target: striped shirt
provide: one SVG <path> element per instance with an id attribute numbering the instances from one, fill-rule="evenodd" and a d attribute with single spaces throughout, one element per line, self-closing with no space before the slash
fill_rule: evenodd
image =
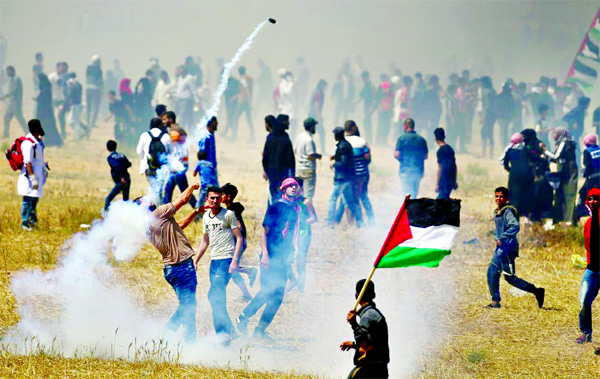
<path id="1" fill-rule="evenodd" d="M 365 176 L 369 174 L 369 170 L 368 166 L 371 161 L 364 156 L 370 152 L 368 145 L 364 139 L 359 136 L 354 135 L 352 136 L 345 136 L 346 140 L 350 143 L 353 149 L 354 160 L 355 168 L 355 176 Z"/>

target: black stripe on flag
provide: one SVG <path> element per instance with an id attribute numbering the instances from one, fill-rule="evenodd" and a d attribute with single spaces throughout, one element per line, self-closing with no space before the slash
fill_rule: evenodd
<path id="1" fill-rule="evenodd" d="M 424 228 L 432 226 L 449 225 L 459 227 L 460 221 L 460 216 L 461 200 L 449 199 L 440 199 L 420 198 L 418 199 L 409 199 L 406 203 L 406 208 L 409 221 L 411 226 Z"/>

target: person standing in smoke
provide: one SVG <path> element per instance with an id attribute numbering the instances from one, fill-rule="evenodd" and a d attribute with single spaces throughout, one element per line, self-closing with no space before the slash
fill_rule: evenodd
<path id="1" fill-rule="evenodd" d="M 452 191 L 458 188 L 457 177 L 457 169 L 454 150 L 451 146 L 445 143 L 445 131 L 441 128 L 437 128 L 434 132 L 435 140 L 439 147 L 439 148 L 436 154 L 438 166 L 436 186 L 435 190 L 438 194 L 438 199 L 449 199 Z"/>
<path id="2" fill-rule="evenodd" d="M 45 129 L 46 134 L 45 145 L 49 147 L 52 146 L 62 146 L 63 142 L 61 137 L 57 129 L 52 104 L 52 93 L 51 84 L 47 77 L 43 72 L 38 75 L 39 91 L 36 100 L 37 107 L 36 114 Z"/>
<path id="3" fill-rule="evenodd" d="M 587 252 L 587 262 L 588 264 L 581 282 L 580 295 L 580 303 L 579 324 L 582 335 L 576 339 L 576 343 L 583 344 L 592 341 L 592 305 L 600 289 L 600 218 L 599 211 L 600 189 L 594 188 L 589 191 L 587 195 L 586 204 L 590 212 L 590 217 L 585 224 L 584 229 L 585 248 Z"/>
<path id="4" fill-rule="evenodd" d="M 4 119 L 4 129 L 3 138 L 9 138 L 10 122 L 14 116 L 16 117 L 22 128 L 25 133 L 27 132 L 27 124 L 23 116 L 22 108 L 23 98 L 23 91 L 22 82 L 20 78 L 16 76 L 16 72 L 13 66 L 8 66 L 6 70 L 8 78 L 7 92 L 0 99 L 1 100 L 6 100 Z"/>
<path id="5" fill-rule="evenodd" d="M 135 87 L 134 102 L 134 107 L 133 111 L 135 116 L 138 121 L 138 131 L 143 130 L 143 126 L 148 120 L 153 118 L 154 114 L 151 102 L 153 97 L 154 89 L 153 83 L 154 81 L 154 72 L 150 69 L 146 71 L 145 76 L 140 79 Z"/>
<path id="6" fill-rule="evenodd" d="M 225 138 L 231 138 L 234 142 L 237 138 L 238 124 L 240 113 L 239 111 L 240 107 L 240 102 L 241 84 L 239 80 L 234 77 L 230 76 L 227 83 L 227 88 L 223 94 L 226 113 L 226 122 L 223 134 Z"/>
<path id="7" fill-rule="evenodd" d="M 362 100 L 363 104 L 363 128 L 367 140 L 372 142 L 372 116 L 375 106 L 375 90 L 373 85 L 370 79 L 369 71 L 363 71 L 361 75 L 363 82 L 363 88 L 359 94 L 359 98 L 356 104 L 357 106 Z"/>
<path id="8" fill-rule="evenodd" d="M 296 110 L 296 91 L 294 78 L 291 72 L 281 68 L 280 73 L 281 81 L 278 87 L 279 91 L 278 107 L 280 114 L 284 114 L 288 116 L 289 124 L 291 128 L 289 133 L 294 138 L 296 134 L 297 113 Z"/>
<path id="9" fill-rule="evenodd" d="M 26 139 L 22 142 L 21 147 L 23 158 L 23 164 L 19 178 L 17 182 L 17 190 L 19 195 L 23 197 L 21 208 L 21 228 L 29 232 L 37 223 L 37 205 L 39 200 L 43 195 L 43 188 L 47 178 L 49 169 L 48 165 L 44 160 L 44 151 L 45 147 L 42 138 L 45 134 L 44 130 L 40 121 L 36 119 L 32 119 L 28 123 L 29 134 L 26 135 Z"/>
<path id="10" fill-rule="evenodd" d="M 83 108 L 82 103 L 83 87 L 76 77 L 76 73 L 72 72 L 67 74 L 66 79 L 66 94 L 63 106 L 67 113 L 67 120 L 74 132 L 73 139 L 78 140 L 85 136 L 89 137 L 89 129 L 82 124 L 81 119 L 81 113 Z"/>
<path id="11" fill-rule="evenodd" d="M 263 149 L 262 164 L 264 172 L 264 176 L 269 182 L 270 200 L 270 204 L 274 203 L 279 196 L 279 189 L 282 182 L 285 178 L 293 177 L 295 174 L 295 160 L 294 151 L 291 140 L 285 130 L 289 125 L 289 118 L 282 114 L 278 116 L 272 132 L 268 135 Z"/>
<path id="12" fill-rule="evenodd" d="M 35 62 L 32 68 L 33 75 L 33 83 L 34 93 L 39 93 L 39 82 L 38 75 L 43 72 L 44 65 L 44 61 L 43 54 L 39 52 L 35 54 Z M 37 117 L 37 104 L 35 103 L 36 99 L 34 98 L 33 117 Z"/>
<path id="13" fill-rule="evenodd" d="M 322 124 L 318 129 L 319 134 L 319 138 L 322 152 L 325 153 L 326 149 L 325 146 L 325 130 L 323 124 L 323 118 L 322 114 L 323 110 L 325 95 L 325 91 L 327 87 L 327 82 L 322 78 L 318 83 L 316 88 L 312 93 L 309 105 L 309 117 L 315 120 L 316 124 Z"/>
<path id="14" fill-rule="evenodd" d="M 334 183 L 331 195 L 329 201 L 328 218 L 327 222 L 328 226 L 333 226 L 336 221 L 336 212 L 338 199 L 342 197 L 345 204 L 349 208 L 353 218 L 356 222 L 356 226 L 360 228 L 363 224 L 362 214 L 357 200 L 354 188 L 354 183 L 356 174 L 355 170 L 354 155 L 352 146 L 345 138 L 345 129 L 341 127 L 337 127 L 333 129 L 334 137 L 337 143 L 336 148 L 335 155 L 331 156 L 330 168 L 334 170 Z"/>
<path id="15" fill-rule="evenodd" d="M 348 314 L 346 319 L 352 328 L 355 341 L 348 341 L 344 342 L 340 345 L 341 351 L 355 350 L 354 359 L 354 367 L 348 376 L 348 379 L 360 378 L 389 378 L 387 365 L 390 361 L 389 348 L 389 340 L 388 329 L 386 319 L 379 309 L 377 309 L 374 300 L 376 296 L 374 283 L 370 280 L 359 304 L 360 308 L 356 311 L 352 309 Z M 365 284 L 366 280 L 362 279 L 357 282 L 355 292 L 355 296 L 357 299 Z"/>
<path id="16" fill-rule="evenodd" d="M 259 322 L 253 333 L 254 338 L 265 340 L 273 340 L 266 331 L 281 306 L 285 293 L 285 289 L 288 279 L 288 274 L 291 269 L 290 265 L 293 260 L 293 255 L 296 248 L 300 225 L 300 207 L 296 201 L 299 194 L 299 185 L 295 179 L 287 178 L 282 183 L 280 189 L 282 195 L 280 199 L 275 201 L 268 208 L 262 224 L 261 242 L 261 289 L 236 319 L 237 331 L 246 336 L 249 319 L 255 315 L 263 305 L 266 305 Z"/>
<path id="17" fill-rule="evenodd" d="M 157 202 L 162 199 L 162 192 L 164 183 L 168 174 L 168 170 L 161 169 L 164 165 L 168 165 L 167 156 L 172 153 L 174 149 L 170 135 L 164 130 L 162 120 L 158 118 L 152 118 L 150 122 L 150 130 L 141 134 L 139 140 L 136 151 L 140 159 L 140 168 L 139 173 L 145 175 L 151 188 Z"/>
<path id="18" fill-rule="evenodd" d="M 442 105 L 440 97 L 441 87 L 439 83 L 439 79 L 435 74 L 429 78 L 427 88 L 423 95 L 422 104 L 425 124 L 422 127 L 425 135 L 430 135 L 437 128 L 438 128 L 442 113 Z"/>
<path id="19" fill-rule="evenodd" d="M 534 222 L 540 222 L 543 218 L 552 217 L 551 214 L 553 199 L 553 189 L 546 175 L 549 170 L 549 163 L 542 148 L 543 144 L 537 137 L 535 130 L 531 129 L 525 129 L 520 133 L 523 137 L 523 142 L 529 151 L 529 158 L 532 168 L 534 177 L 533 186 L 533 195 L 535 199 L 530 206 L 531 213 L 530 220 Z"/>
<path id="20" fill-rule="evenodd" d="M 251 107 L 253 96 L 254 89 L 253 82 L 253 78 L 247 74 L 245 66 L 241 66 L 237 69 L 240 75 L 240 81 L 239 79 L 240 88 L 238 96 L 239 100 L 238 116 L 237 114 L 238 121 L 242 114 L 246 114 L 246 121 L 248 125 L 250 134 L 249 140 L 250 144 L 254 142 L 254 130 L 251 112 Z"/>
<path id="21" fill-rule="evenodd" d="M 68 111 L 68 108 L 64 106 L 67 89 L 67 84 L 68 64 L 65 62 L 58 62 L 56 65 L 56 70 L 48 75 L 48 78 L 52 86 L 52 96 L 53 108 L 56 108 L 62 138 L 66 139 L 66 115 Z"/>
<path id="22" fill-rule="evenodd" d="M 492 159 L 494 147 L 494 124 L 496 123 L 497 115 L 497 96 L 492 84 L 491 78 L 487 76 L 481 77 L 482 107 L 482 114 L 481 121 L 482 123 L 481 134 L 483 150 L 483 158 L 487 155 L 488 147 L 489 145 L 489 157 Z"/>
<path id="23" fill-rule="evenodd" d="M 414 121 L 409 118 L 404 121 L 404 134 L 398 138 L 395 149 L 394 156 L 400 163 L 400 169 L 401 199 L 404 199 L 406 195 L 410 195 L 412 199 L 416 199 L 418 195 L 419 186 L 424 174 L 424 162 L 428 157 L 428 151 L 427 144 L 424 138 L 418 135 L 415 131 Z"/>
<path id="24" fill-rule="evenodd" d="M 200 187 L 197 183 L 190 186 L 173 202 L 157 207 L 153 204 L 141 198 L 136 198 L 134 202 L 152 211 L 153 220 L 149 228 L 150 241 L 162 255 L 164 266 L 163 270 L 165 279 L 173 288 L 180 304 L 166 326 L 166 330 L 174 334 L 182 326 L 186 343 L 194 343 L 196 339 L 196 295 L 197 279 L 196 268 L 193 263 L 194 251 L 190 242 L 183 231 L 198 215 L 201 209 L 196 209 L 191 212 L 180 221 L 176 221 L 174 217 L 177 211 L 187 204 L 193 192 Z"/>
<path id="25" fill-rule="evenodd" d="M 273 79 L 271 69 L 266 65 L 262 59 L 259 59 L 257 63 L 259 68 L 259 73 L 256 80 L 257 93 L 255 105 L 256 109 L 260 109 L 266 101 L 267 102 L 271 98 L 273 87 Z"/>
<path id="26" fill-rule="evenodd" d="M 509 284 L 526 292 L 534 294 L 538 303 L 539 308 L 542 308 L 545 296 L 545 289 L 534 285 L 516 276 L 516 271 L 515 260 L 518 256 L 519 246 L 517 235 L 520 229 L 517 211 L 509 202 L 509 190 L 504 187 L 498 187 L 495 191 L 495 200 L 497 207 L 494 213 L 495 217 L 496 233 L 495 240 L 496 248 L 489 266 L 487 274 L 487 279 L 492 301 L 487 307 L 490 308 L 501 308 L 499 286 L 500 277 L 503 273 L 506 280 Z"/>
<path id="27" fill-rule="evenodd" d="M 393 114 L 393 102 L 394 94 L 392 86 L 387 75 L 383 74 L 381 77 L 381 82 L 376 93 L 376 102 L 378 109 L 378 123 L 376 145 L 382 146 L 387 144 L 388 137 L 391 126 Z"/>
<path id="28" fill-rule="evenodd" d="M 297 84 L 297 99 L 299 104 L 301 104 L 303 110 L 305 110 L 306 103 L 306 99 L 308 95 L 309 87 L 309 71 L 304 62 L 304 57 L 301 56 L 296 59 L 297 66 L 296 71 L 298 73 Z"/>
<path id="29" fill-rule="evenodd" d="M 532 153 L 529 147 L 523 141 L 523 136 L 519 133 L 514 133 L 511 138 L 510 143 L 507 147 L 501 160 L 505 170 L 509 173 L 508 184 L 508 189 L 511 195 L 512 203 L 517 210 L 519 216 L 524 216 L 529 217 L 532 209 L 531 205 L 532 203 L 531 197 L 534 187 L 534 173 L 532 169 L 531 157 Z"/>
<path id="30" fill-rule="evenodd" d="M 182 127 L 189 128 L 194 127 L 194 106 L 196 95 L 196 83 L 194 78 L 187 70 L 185 66 L 178 66 L 176 70 L 176 89 L 175 94 L 176 100 L 175 107 L 175 111 L 179 116 L 179 121 Z"/>
<path id="31" fill-rule="evenodd" d="M 549 141 L 548 134 L 552 131 L 552 127 L 549 125 L 549 120 L 547 120 L 549 107 L 545 104 L 540 104 L 538 110 L 538 114 L 535 125 L 535 131 L 538 137 L 543 144 L 548 147 L 550 146 Z"/>
<path id="32" fill-rule="evenodd" d="M 170 79 L 166 70 L 161 71 L 159 80 L 158 80 L 154 91 L 152 105 L 156 107 L 160 104 L 164 104 L 167 110 L 174 110 L 174 104 L 173 97 L 176 87 L 176 82 Z"/>
<path id="33" fill-rule="evenodd" d="M 323 156 L 317 153 L 313 137 L 317 123 L 319 122 L 313 118 L 309 118 L 304 121 L 305 132 L 297 135 L 295 142 L 295 156 L 297 160 L 298 176 L 303 179 L 304 185 L 304 196 L 310 200 L 313 198 L 316 185 L 316 160 L 320 160 Z"/>
<path id="34" fill-rule="evenodd" d="M 210 274 L 210 288 L 208 292 L 208 298 L 211 306 L 215 332 L 225 338 L 225 344 L 229 343 L 236 334 L 227 310 L 226 297 L 226 288 L 233 274 L 238 270 L 243 243 L 243 239 L 234 212 L 221 208 L 222 196 L 222 190 L 218 187 L 209 187 L 207 193 L 207 204 L 204 208 L 208 210 L 203 216 L 203 237 L 194 263 L 197 268 L 199 261 L 210 246 L 211 253 Z"/>
<path id="35" fill-rule="evenodd" d="M 500 135 L 500 139 L 504 144 L 508 139 L 514 127 L 513 122 L 515 110 L 515 105 L 512 90 L 512 79 L 508 79 L 504 84 L 501 92 L 497 97 L 496 108 L 497 106 L 497 119 Z"/>
<path id="36" fill-rule="evenodd" d="M 86 73 L 86 104 L 87 126 L 89 128 L 94 128 L 97 119 L 101 101 L 101 95 L 103 91 L 103 76 L 101 66 L 101 61 L 99 55 L 94 55 L 91 60 L 91 64 L 87 66 Z"/>

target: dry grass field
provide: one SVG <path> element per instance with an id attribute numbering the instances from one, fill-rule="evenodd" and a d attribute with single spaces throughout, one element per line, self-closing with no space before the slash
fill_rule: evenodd
<path id="1" fill-rule="evenodd" d="M 493 247 L 493 188 L 506 183 L 506 175 L 496 161 L 458 155 L 460 189 L 453 195 L 463 200 L 460 232 L 453 252 L 437 269 L 415 268 L 377 271 L 374 278 L 378 295 L 377 302 L 389 321 L 392 352 L 391 377 L 456 378 L 587 378 L 600 377 L 600 358 L 594 354 L 595 343 L 580 346 L 573 343 L 578 334 L 578 294 L 582 270 L 571 266 L 571 254 L 583 254 L 582 229 L 563 227 L 549 232 L 535 225 L 522 228 L 518 275 L 546 289 L 546 305 L 539 310 L 533 296 L 509 292 L 508 284 L 501 282 L 503 309 L 486 309 L 489 299 L 485 275 Z M 276 338 L 272 346 L 261 346 L 249 340 L 234 346 L 233 359 L 206 361 L 200 356 L 184 360 L 71 355 L 55 350 L 31 350 L 27 355 L 17 355 L 3 344 L 0 350 L 0 377 L 13 378 L 304 378 L 345 377 L 352 365 L 351 354 L 337 351 L 340 342 L 353 337 L 344 317 L 353 304 L 354 283 L 366 274 L 399 207 L 397 167 L 390 148 L 374 149 L 370 190 L 378 225 L 358 230 L 346 224 L 333 229 L 323 227 L 333 177 L 325 161 L 320 164 L 315 204 L 321 222 L 313 227 L 313 244 L 308 257 L 309 281 L 305 294 L 289 293 L 269 332 Z M 66 252 L 61 246 L 84 225 L 99 217 L 103 201 L 112 185 L 106 160 L 105 142 L 110 136 L 110 125 L 101 125 L 87 142 L 69 142 L 62 148 L 45 150 L 52 171 L 38 208 L 39 225 L 30 233 L 20 230 L 20 198 L 16 193 L 17 175 L 5 164 L 0 165 L 0 299 L 0 335 L 6 335 L 21 319 L 16 300 L 9 287 L 12 274 L 29 269 L 51 270 Z M 217 135 L 220 183 L 233 182 L 240 190 L 239 200 L 245 205 L 250 247 L 244 255 L 245 264 L 256 266 L 261 218 L 265 211 L 267 187 L 261 176 L 260 158 L 261 142 L 254 145 L 239 142 L 233 145 Z M 132 262 L 113 264 L 119 279 L 142 308 L 165 323 L 175 307 L 176 297 L 164 279 L 158 252 L 147 244 Z M 213 331 L 206 293 L 208 288 L 208 259 L 203 259 L 199 271 L 197 327 L 200 336 Z M 132 150 L 123 150 L 132 161 L 133 198 L 144 191 L 147 181 L 136 173 L 139 161 Z M 430 154 L 420 196 L 431 196 L 436 166 Z M 228 304 L 232 318 L 244 307 L 239 289 L 230 284 Z M 200 224 L 194 224 L 185 232 L 197 248 L 202 231 Z M 593 311 L 600 312 L 597 301 Z"/>

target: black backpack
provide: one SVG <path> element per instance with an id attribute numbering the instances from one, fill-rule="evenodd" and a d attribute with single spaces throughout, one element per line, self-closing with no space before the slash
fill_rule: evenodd
<path id="1" fill-rule="evenodd" d="M 151 137 L 151 141 L 149 147 L 149 153 L 148 162 L 149 168 L 153 170 L 157 169 L 161 167 L 163 163 L 160 162 L 160 154 L 166 154 L 166 150 L 165 147 L 161 141 L 162 136 L 167 133 L 163 130 L 156 138 L 149 130 L 148 133 Z"/>

